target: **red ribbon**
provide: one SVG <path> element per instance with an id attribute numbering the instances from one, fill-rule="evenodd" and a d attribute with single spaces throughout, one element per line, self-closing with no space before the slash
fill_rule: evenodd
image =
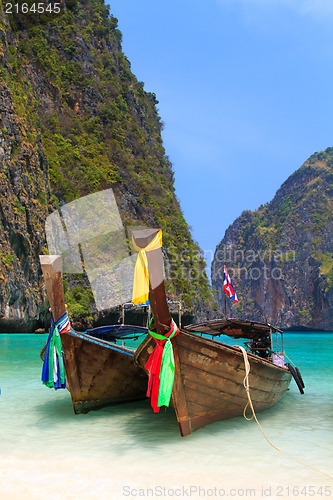
<path id="1" fill-rule="evenodd" d="M 148 387 L 146 396 L 149 397 L 151 394 L 151 405 L 154 411 L 155 412 L 159 412 L 160 408 L 157 404 L 158 402 L 160 382 L 160 373 L 161 367 L 162 357 L 164 346 L 167 340 L 160 340 L 155 338 L 156 345 L 147 362 L 144 368 L 149 371 Z M 172 334 L 173 330 L 172 323 L 171 321 L 171 330 L 163 336 L 168 337 Z M 175 336 L 179 333 L 179 329 L 174 335 Z"/>

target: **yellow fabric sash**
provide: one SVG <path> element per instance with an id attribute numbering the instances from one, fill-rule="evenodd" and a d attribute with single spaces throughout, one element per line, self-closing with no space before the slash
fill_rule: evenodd
<path id="1" fill-rule="evenodd" d="M 134 248 L 139 252 L 138 255 L 135 267 L 134 276 L 132 301 L 135 305 L 148 304 L 149 296 L 149 285 L 148 262 L 146 252 L 149 251 L 155 250 L 162 247 L 162 232 L 160 229 L 153 239 L 145 248 L 141 248 L 137 246 L 132 235 L 132 240 Z"/>

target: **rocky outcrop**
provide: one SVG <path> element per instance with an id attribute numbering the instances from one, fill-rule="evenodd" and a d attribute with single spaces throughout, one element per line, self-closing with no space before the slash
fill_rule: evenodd
<path id="1" fill-rule="evenodd" d="M 14 111 L 12 95 L 9 87 L 1 82 L 0 87 L 0 203 L 0 315 L 1 329 L 7 331 L 33 329 L 37 322 L 39 316 L 41 299 L 40 270 L 38 255 L 42 252 L 44 245 L 44 223 L 48 210 L 48 204 L 50 200 L 50 191 L 47 162 L 41 141 L 41 136 L 37 134 L 34 146 L 27 138 L 27 131 L 24 121 L 19 120 Z"/>
<path id="2" fill-rule="evenodd" d="M 171 268 L 169 247 L 179 256 L 185 247 L 189 254 L 200 254 L 200 250 L 193 240 L 174 192 L 172 167 L 164 150 L 161 137 L 162 122 L 158 114 L 156 96 L 146 91 L 131 72 L 130 65 L 121 48 L 121 34 L 117 28 L 117 21 L 109 12 L 103 1 L 68 0 L 61 3 L 61 13 L 40 16 L 24 14 L 5 15 L 0 3 L 0 242 L 0 331 L 31 331 L 38 326 L 45 327 L 44 314 L 47 310 L 38 257 L 45 249 L 44 219 L 56 208 L 86 194 L 113 187 L 124 224 L 142 224 L 162 227 L 164 231 L 164 251 L 167 268 Z M 167 282 L 168 292 L 181 300 L 192 317 L 203 318 L 214 302 L 205 272 L 203 258 L 195 259 L 198 272 L 194 278 L 189 273 L 190 264 L 177 260 L 176 270 Z M 77 309 L 76 325 L 91 323 L 97 318 L 93 303 L 88 304 L 89 294 L 84 294 L 84 299 Z M 67 282 L 66 297 L 70 310 L 76 300 L 72 292 L 77 285 L 74 276 Z M 183 281 L 184 268 L 189 278 Z"/>
<path id="3" fill-rule="evenodd" d="M 269 322 L 277 325 L 284 329 L 313 329 L 333 331 L 333 148 L 328 148 L 325 152 L 313 154 L 280 188 L 271 202 L 255 211 L 246 211 L 228 228 L 223 239 L 217 247 L 212 265 L 212 286 L 220 292 L 218 297 L 220 310 L 224 312 L 223 275 L 223 266 L 226 265 L 238 295 L 240 303 L 236 304 L 227 299 L 227 314 L 243 318 Z"/>

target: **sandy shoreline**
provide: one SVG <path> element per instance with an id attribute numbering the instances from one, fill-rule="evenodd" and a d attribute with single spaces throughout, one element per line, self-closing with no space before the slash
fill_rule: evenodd
<path id="1" fill-rule="evenodd" d="M 284 464 L 277 469 L 270 466 L 271 474 L 267 475 L 264 464 L 259 464 L 255 467 L 249 465 L 249 474 L 245 474 L 242 466 L 238 471 L 237 466 L 233 466 L 234 470 L 230 475 L 230 465 L 226 466 L 224 471 L 221 465 L 203 469 L 199 466 L 173 467 L 172 463 L 154 467 L 151 463 L 132 465 L 124 463 L 116 464 L 106 463 L 99 459 L 85 460 L 77 458 L 60 460 L 45 458 L 44 460 L 34 458 L 0 457 L 0 500 L 42 499 L 58 500 L 80 500 L 151 498 L 189 498 L 196 500 L 211 498 L 263 498 L 278 499 L 285 498 L 294 499 L 309 496 L 310 491 L 318 493 L 320 486 L 324 491 L 333 493 L 333 482 L 305 469 Z M 327 494 L 314 494 L 310 498 L 330 498 Z M 302 488 L 306 495 L 300 493 Z"/>

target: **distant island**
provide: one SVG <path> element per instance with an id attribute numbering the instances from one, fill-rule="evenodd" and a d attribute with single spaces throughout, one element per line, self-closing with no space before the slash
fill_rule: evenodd
<path id="1" fill-rule="evenodd" d="M 261 321 L 267 321 L 284 329 L 304 329 L 333 331 L 333 147 L 314 154 L 294 173 L 283 184 L 272 201 L 254 211 L 244 211 L 226 231 L 222 241 L 217 245 L 212 266 L 212 285 L 217 290 L 220 310 L 224 312 L 223 281 L 223 266 L 226 265 L 236 289 L 239 300 L 238 304 L 227 302 L 227 311 L 228 315 Z"/>

